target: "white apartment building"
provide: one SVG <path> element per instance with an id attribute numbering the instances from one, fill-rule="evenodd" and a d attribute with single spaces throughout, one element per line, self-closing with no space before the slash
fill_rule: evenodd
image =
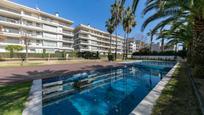
<path id="1" fill-rule="evenodd" d="M 38 10 L 40 9 L 35 9 L 24 6 L 7 0 L 0 0 L 0 52 L 5 52 L 5 46 L 10 45 L 20 45 L 25 47 L 25 41 L 28 41 L 28 51 L 31 53 L 42 53 L 45 48 L 47 53 L 48 52 L 54 53 L 56 51 L 65 51 L 69 52 L 74 50 L 73 45 L 74 41 L 73 40 L 73 31 L 74 29 L 70 26 L 74 23 L 72 21 L 59 17 L 59 15 L 58 14 L 54 15 Z"/>
<path id="2" fill-rule="evenodd" d="M 81 24 L 75 28 L 74 33 L 75 33 L 74 38 L 74 49 L 79 52 L 89 51 L 92 52 L 97 52 L 97 51 L 102 54 L 107 55 L 109 51 L 110 47 L 110 37 L 109 33 L 105 32 L 90 26 L 91 25 L 85 25 Z M 122 54 L 123 52 L 124 39 L 122 37 L 118 36 L 117 37 L 117 43 L 116 41 L 116 37 L 114 34 L 112 37 L 111 43 L 111 47 L 112 53 L 114 53 L 116 48 L 116 42 L 117 44 L 117 52 L 118 54 Z"/>
<path id="3" fill-rule="evenodd" d="M 145 43 L 139 40 L 137 40 L 133 38 L 128 38 L 127 43 L 127 48 L 128 54 L 131 54 L 135 52 L 140 52 L 138 51 L 145 47 Z"/>

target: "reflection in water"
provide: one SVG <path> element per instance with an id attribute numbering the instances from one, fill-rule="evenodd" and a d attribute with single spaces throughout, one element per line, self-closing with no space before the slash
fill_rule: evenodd
<path id="1" fill-rule="evenodd" d="M 116 114 L 123 115 L 129 114 L 134 108 L 162 78 L 170 69 L 174 65 L 171 63 L 162 65 L 163 61 L 162 63 L 151 62 L 148 66 L 148 62 L 144 62 L 144 66 L 142 63 L 136 64 L 131 64 L 126 67 L 114 68 L 108 69 L 82 73 L 71 75 L 53 78 L 48 78 L 50 79 L 43 80 L 43 114 L 46 115 L 57 115 L 55 114 L 65 115 L 68 113 L 74 115 L 104 115 L 104 114 L 108 115 L 112 115 Z M 152 66 L 152 64 L 160 65 L 162 66 Z"/>

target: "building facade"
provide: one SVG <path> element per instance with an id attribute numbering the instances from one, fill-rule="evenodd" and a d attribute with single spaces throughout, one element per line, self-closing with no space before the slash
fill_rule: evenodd
<path id="1" fill-rule="evenodd" d="M 143 41 L 137 40 L 133 38 L 128 38 L 127 41 L 127 50 L 128 54 L 131 54 L 135 52 L 139 52 L 141 49 L 145 47 L 145 43 Z"/>
<path id="2" fill-rule="evenodd" d="M 107 55 L 109 51 L 110 47 L 111 48 L 111 52 L 114 53 L 116 49 L 116 45 L 117 47 L 117 52 L 118 54 L 122 54 L 123 52 L 124 39 L 122 37 L 118 36 L 117 35 L 117 40 L 115 35 L 112 35 L 112 38 L 110 42 L 110 37 L 109 33 L 102 31 L 98 29 L 94 28 L 89 25 L 85 25 L 81 24 L 75 28 L 74 33 L 75 33 L 74 38 L 74 49 L 79 52 L 89 51 L 92 52 L 97 52 L 97 51 L 101 54 Z"/>
<path id="3" fill-rule="evenodd" d="M 0 42 L 0 52 L 6 52 L 5 50 L 5 46 L 10 45 L 20 45 L 24 47 L 25 47 L 26 44 L 28 47 L 28 52 L 33 53 L 42 53 L 44 49 L 47 52 L 52 52 L 64 50 L 68 52 L 72 51 L 74 50 L 73 45 L 74 41 L 73 38 L 74 34 L 73 33 L 73 28 L 70 26 L 74 23 L 72 21 L 59 17 L 59 15 L 58 14 L 54 15 L 43 12 L 38 9 L 35 9 L 24 6 L 10 1 L 5 0 L 1 0 L 0 3 L 0 37 L 1 35 Z"/>
<path id="4" fill-rule="evenodd" d="M 82 52 L 87 51 L 94 52 L 98 52 L 101 54 L 107 55 L 111 47 L 111 51 L 113 54 L 117 50 L 117 54 L 122 54 L 124 47 L 124 41 L 123 37 L 119 36 L 112 35 L 112 38 L 110 42 L 110 37 L 109 33 L 103 31 L 90 26 L 91 25 L 85 25 L 81 24 L 75 28 L 71 27 L 74 22 L 63 18 L 62 18 L 57 14 L 53 15 L 39 10 L 22 5 L 6 0 L 0 0 L 0 52 L 6 52 L 5 47 L 8 45 L 19 45 L 24 47 L 24 50 L 21 52 L 25 52 L 26 45 L 28 48 L 28 53 L 42 53 L 45 51 L 48 53 L 54 53 L 57 51 L 64 51 L 69 52 L 73 51 Z"/>

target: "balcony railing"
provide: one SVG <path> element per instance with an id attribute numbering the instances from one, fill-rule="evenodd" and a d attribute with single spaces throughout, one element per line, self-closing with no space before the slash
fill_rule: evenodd
<path id="1" fill-rule="evenodd" d="M 19 24 L 20 22 L 20 21 L 13 19 L 0 16 L 0 21 L 3 21 L 12 23 Z"/>
<path id="2" fill-rule="evenodd" d="M 69 31 L 63 30 L 63 33 L 72 35 L 73 33 Z"/>
<path id="3" fill-rule="evenodd" d="M 68 38 L 64 38 L 61 40 L 68 41 L 73 41 L 73 39 Z"/>
<path id="4" fill-rule="evenodd" d="M 1 31 L 1 32 L 12 33 L 16 34 L 20 34 L 20 31 L 16 30 L 8 29 L 4 29 L 2 30 Z"/>
<path id="5" fill-rule="evenodd" d="M 62 46 L 68 48 L 72 48 L 72 45 L 67 45 L 63 44 Z"/>
<path id="6" fill-rule="evenodd" d="M 0 6 L 0 10 L 3 10 L 15 13 L 20 14 L 20 11 L 15 11 L 17 10 L 10 9 Z"/>

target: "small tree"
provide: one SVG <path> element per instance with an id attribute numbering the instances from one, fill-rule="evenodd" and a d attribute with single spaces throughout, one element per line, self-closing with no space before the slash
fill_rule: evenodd
<path id="1" fill-rule="evenodd" d="M 97 50 L 96 55 L 96 59 L 100 59 L 100 54 Z"/>
<path id="2" fill-rule="evenodd" d="M 23 47 L 19 45 L 9 45 L 5 47 L 5 51 L 6 50 L 10 52 L 10 58 L 13 58 L 14 57 L 14 53 L 15 51 L 19 52 L 17 51 L 22 51 L 23 49 Z"/>
<path id="3" fill-rule="evenodd" d="M 73 59 L 77 57 L 77 52 L 76 51 L 72 51 L 71 50 L 70 55 Z"/>
<path id="4" fill-rule="evenodd" d="M 42 57 L 45 58 L 46 56 L 46 49 L 43 49 Z"/>

